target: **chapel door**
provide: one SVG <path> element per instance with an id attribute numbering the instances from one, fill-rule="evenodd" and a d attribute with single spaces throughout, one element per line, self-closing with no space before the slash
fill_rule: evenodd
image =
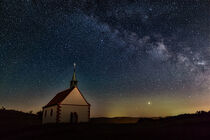
<path id="1" fill-rule="evenodd" d="M 78 123 L 78 115 L 75 111 L 74 114 L 74 123 Z"/>
<path id="2" fill-rule="evenodd" d="M 70 123 L 78 123 L 78 115 L 75 111 L 74 114 L 72 111 L 70 114 Z"/>
<path id="3" fill-rule="evenodd" d="M 72 111 L 70 114 L 70 123 L 73 123 L 74 115 Z"/>

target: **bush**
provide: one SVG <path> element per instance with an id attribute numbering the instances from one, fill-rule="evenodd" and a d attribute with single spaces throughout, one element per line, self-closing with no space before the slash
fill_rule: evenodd
<path id="1" fill-rule="evenodd" d="M 43 111 L 39 111 L 35 114 L 40 118 L 38 119 L 42 119 L 42 117 Z"/>

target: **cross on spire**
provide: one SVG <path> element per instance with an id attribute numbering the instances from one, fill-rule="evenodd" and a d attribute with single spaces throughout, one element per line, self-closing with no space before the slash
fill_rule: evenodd
<path id="1" fill-rule="evenodd" d="M 74 67 L 74 72 L 76 69 L 76 63 L 75 62 L 73 63 Z"/>
<path id="2" fill-rule="evenodd" d="M 75 62 L 73 63 L 74 69 L 74 70 L 71 82 L 70 87 L 70 88 L 77 87 L 78 80 L 77 82 L 76 77 L 76 63 Z"/>

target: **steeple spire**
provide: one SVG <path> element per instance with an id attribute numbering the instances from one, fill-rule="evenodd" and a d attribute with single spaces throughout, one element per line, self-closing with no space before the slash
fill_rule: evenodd
<path id="1" fill-rule="evenodd" d="M 70 88 L 77 87 L 78 80 L 77 82 L 76 77 L 76 63 L 72 64 L 74 65 L 74 70 L 71 82 L 70 87 Z"/>

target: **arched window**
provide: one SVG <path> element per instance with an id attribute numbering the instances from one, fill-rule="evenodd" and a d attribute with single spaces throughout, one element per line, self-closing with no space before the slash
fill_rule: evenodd
<path id="1" fill-rule="evenodd" d="M 45 110 L 45 118 L 47 115 L 47 110 Z"/>
<path id="2" fill-rule="evenodd" d="M 51 109 L 50 114 L 50 116 L 53 116 L 53 109 Z"/>

